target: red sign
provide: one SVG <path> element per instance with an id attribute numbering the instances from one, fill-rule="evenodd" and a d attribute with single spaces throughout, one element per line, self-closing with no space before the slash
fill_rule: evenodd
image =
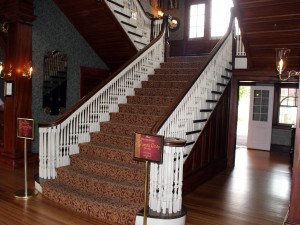
<path id="1" fill-rule="evenodd" d="M 158 162 L 161 163 L 162 161 L 163 148 L 164 144 L 163 142 L 164 138 L 163 136 L 156 135 L 152 135 L 135 133 L 134 152 L 134 158 L 143 160 L 148 161 Z"/>
<path id="2" fill-rule="evenodd" d="M 20 138 L 29 139 L 33 140 L 34 138 L 34 120 L 32 119 L 18 118 L 18 132 L 17 136 Z"/>

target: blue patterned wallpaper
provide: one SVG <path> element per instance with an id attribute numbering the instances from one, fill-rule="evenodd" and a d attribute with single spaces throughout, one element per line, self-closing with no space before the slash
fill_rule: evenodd
<path id="1" fill-rule="evenodd" d="M 33 23 L 32 32 L 32 58 L 34 70 L 32 77 L 32 115 L 35 120 L 35 139 L 32 143 L 32 152 L 38 152 L 38 123 L 43 122 L 49 122 L 58 118 L 60 116 L 51 116 L 45 114 L 42 107 L 43 77 L 43 60 L 46 52 L 52 50 L 57 50 L 67 54 L 68 58 L 67 85 L 67 110 L 79 101 L 80 81 L 80 66 L 107 69 L 109 69 L 69 21 L 52 0 L 34 0 L 34 13 L 37 17 Z"/>

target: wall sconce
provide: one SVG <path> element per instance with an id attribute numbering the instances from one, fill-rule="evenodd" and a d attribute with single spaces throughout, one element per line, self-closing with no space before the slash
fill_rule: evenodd
<path id="1" fill-rule="evenodd" d="M 2 62 L 0 62 L 0 78 L 5 78 L 3 77 L 7 76 L 11 77 L 12 75 L 12 65 L 10 64 L 9 66 L 8 73 L 5 74 L 5 64 Z"/>
<path id="2" fill-rule="evenodd" d="M 179 29 L 180 23 L 179 19 L 175 17 L 173 17 L 169 25 L 169 27 L 171 31 L 175 31 Z"/>
<path id="3" fill-rule="evenodd" d="M 160 9 L 158 12 L 158 18 L 162 18 L 164 14 Z"/>
<path id="4" fill-rule="evenodd" d="M 286 78 L 282 78 L 282 75 L 287 65 L 287 59 L 289 54 L 291 50 L 286 48 L 277 48 L 275 49 L 276 53 L 276 67 L 280 80 L 285 81 L 286 81 L 290 78 L 294 76 L 300 76 L 300 72 L 294 71 L 296 70 L 288 71 L 287 72 L 287 76 Z"/>
<path id="5" fill-rule="evenodd" d="M 26 78 L 31 79 L 32 72 L 33 70 L 32 66 L 32 62 L 28 62 L 28 63 L 26 66 L 25 64 L 23 69 L 22 76 L 24 77 L 28 77 Z"/>

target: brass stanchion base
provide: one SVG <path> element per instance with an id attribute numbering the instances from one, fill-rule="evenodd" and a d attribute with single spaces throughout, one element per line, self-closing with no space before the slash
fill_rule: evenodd
<path id="1" fill-rule="evenodd" d="M 22 190 L 16 191 L 14 194 L 14 196 L 18 199 L 25 199 L 25 200 L 37 195 L 38 193 L 38 191 L 34 189 L 28 189 L 27 191 L 27 195 L 25 195 L 25 191 L 24 189 Z"/>

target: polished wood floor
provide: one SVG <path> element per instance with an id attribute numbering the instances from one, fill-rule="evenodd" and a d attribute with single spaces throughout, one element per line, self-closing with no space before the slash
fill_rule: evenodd
<path id="1" fill-rule="evenodd" d="M 241 149 L 237 149 L 236 166 L 233 171 L 225 171 L 198 188 L 192 193 L 184 197 L 184 203 L 188 211 L 186 225 L 271 225 L 282 224 L 288 209 L 291 178 L 288 155 L 279 153 L 272 153 L 261 151 Z M 105 222 L 74 212 L 48 200 L 39 195 L 29 200 L 18 200 L 13 197 L 14 192 L 23 188 L 24 184 L 23 169 L 11 170 L 0 166 L 0 224 L 3 225 L 37 225 L 76 224 L 80 225 L 89 224 L 107 224 Z M 34 188 L 33 176 L 38 170 L 36 166 L 29 168 L 29 187 Z"/>

